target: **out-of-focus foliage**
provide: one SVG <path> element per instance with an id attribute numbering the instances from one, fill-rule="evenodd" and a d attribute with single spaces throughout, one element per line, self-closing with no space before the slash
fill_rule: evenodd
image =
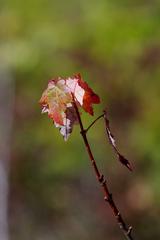
<path id="1" fill-rule="evenodd" d="M 136 239 L 160 239 L 159 225 L 160 199 L 159 177 L 160 167 L 159 153 L 160 149 L 160 116 L 159 112 L 160 100 L 160 2 L 156 0 L 137 0 L 133 1 L 125 0 L 121 1 L 115 0 L 72 0 L 68 1 L 60 0 L 0 0 L 0 63 L 8 69 L 14 80 L 15 90 L 14 117 L 14 127 L 13 131 L 10 179 L 10 231 L 11 239 L 16 240 L 40 239 L 51 240 L 75 239 L 94 240 L 107 238 L 111 240 L 123 239 L 109 210 L 105 205 L 94 177 L 77 127 L 69 141 L 65 144 L 50 120 L 40 114 L 38 103 L 42 90 L 46 87 L 48 79 L 58 76 L 67 76 L 80 72 L 89 85 L 101 96 L 102 105 L 95 108 L 95 116 L 101 113 L 102 109 L 107 106 L 111 121 L 111 126 L 119 142 L 119 147 L 133 163 L 135 169 L 132 175 L 115 161 L 115 157 L 107 144 L 102 120 L 89 132 L 89 138 L 99 165 L 107 177 L 108 182 L 116 200 L 126 220 L 133 225 Z M 86 126 L 91 122 L 92 118 L 83 112 L 83 119 Z"/>

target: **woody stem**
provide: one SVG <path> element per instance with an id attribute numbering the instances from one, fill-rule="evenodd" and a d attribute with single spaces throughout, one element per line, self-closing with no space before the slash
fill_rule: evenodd
<path id="1" fill-rule="evenodd" d="M 109 205 L 116 219 L 118 224 L 124 235 L 127 240 L 133 240 L 133 238 L 131 234 L 132 230 L 132 228 L 130 225 L 128 228 L 122 217 L 113 199 L 112 195 L 109 191 L 104 175 L 100 173 L 100 171 L 98 168 L 89 144 L 86 134 L 86 130 L 84 129 L 80 114 L 78 110 L 78 108 L 74 99 L 74 97 L 72 94 L 74 107 L 76 112 L 80 127 L 81 131 L 80 133 L 81 133 L 85 146 L 89 156 L 89 158 L 93 167 L 96 177 L 100 184 L 102 188 L 104 195 L 104 199 Z"/>

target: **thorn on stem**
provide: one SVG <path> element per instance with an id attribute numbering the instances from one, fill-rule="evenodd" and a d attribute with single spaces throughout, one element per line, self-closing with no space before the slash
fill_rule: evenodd
<path id="1" fill-rule="evenodd" d="M 103 174 L 98 178 L 100 179 L 98 179 L 101 184 L 103 185 L 107 182 L 106 181 Z"/>
<path id="2" fill-rule="evenodd" d="M 127 235 L 130 235 L 132 230 L 132 226 L 129 226 L 127 233 Z"/>
<path id="3" fill-rule="evenodd" d="M 105 201 L 108 201 L 108 197 L 106 195 L 104 198 Z"/>
<path id="4" fill-rule="evenodd" d="M 109 193 L 107 197 L 106 195 L 104 198 L 104 200 L 108 202 L 112 202 L 112 194 Z M 117 214 L 117 216 L 118 216 L 118 215 Z"/>
<path id="5" fill-rule="evenodd" d="M 121 215 L 120 216 L 120 212 L 118 212 L 116 218 L 119 219 Z"/>

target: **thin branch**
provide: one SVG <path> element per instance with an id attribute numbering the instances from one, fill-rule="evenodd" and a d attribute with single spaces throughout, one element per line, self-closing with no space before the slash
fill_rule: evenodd
<path id="1" fill-rule="evenodd" d="M 104 115 L 103 115 L 105 123 L 106 131 L 109 142 L 111 145 L 118 158 L 119 161 L 124 165 L 131 171 L 132 171 L 132 167 L 131 164 L 128 159 L 125 158 L 119 151 L 116 145 L 116 142 L 114 136 L 111 131 L 110 126 L 109 120 L 107 116 L 108 116 L 107 113 L 107 111 L 106 110 L 102 111 L 104 112 Z"/>
<path id="2" fill-rule="evenodd" d="M 87 138 L 85 128 L 84 130 L 83 124 L 81 119 L 80 114 L 73 95 L 72 94 L 73 100 L 73 102 L 78 119 L 81 131 L 80 133 L 81 133 L 85 146 L 89 156 L 91 162 L 95 173 L 96 177 L 100 184 L 104 193 L 104 199 L 109 205 L 110 206 L 115 217 L 119 226 L 127 240 L 133 240 L 133 238 L 131 234 L 132 230 L 132 228 L 130 225 L 128 228 L 122 217 L 112 197 L 112 195 L 109 191 L 106 181 L 103 174 L 101 174 L 98 168 L 95 160 L 93 155 Z"/>
<path id="3" fill-rule="evenodd" d="M 90 128 L 101 118 L 104 117 L 104 114 L 102 114 L 94 120 L 85 130 L 86 134 Z"/>

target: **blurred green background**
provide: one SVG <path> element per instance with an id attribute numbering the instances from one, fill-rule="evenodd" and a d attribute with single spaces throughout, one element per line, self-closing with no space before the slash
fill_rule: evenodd
<path id="1" fill-rule="evenodd" d="M 8 215 L 9 235 L 11 240 L 62 240 L 66 239 L 75 240 L 95 240 L 100 239 L 117 240 L 124 239 L 108 206 L 104 203 L 102 194 L 92 170 L 77 125 L 68 141 L 64 142 L 57 129 L 53 126 L 52 121 L 40 113 L 39 99 L 49 79 L 59 76 L 67 77 L 80 72 L 85 80 L 101 98 L 101 105 L 94 106 L 96 118 L 107 106 L 113 132 L 116 137 L 119 149 L 134 164 L 134 170 L 132 174 L 118 163 L 107 141 L 104 129 L 104 124 L 101 119 L 90 131 L 88 136 L 99 166 L 106 177 L 113 196 L 127 223 L 133 226 L 135 239 L 147 240 L 160 239 L 160 156 L 160 116 L 159 112 L 160 100 L 160 0 L 154 0 L 111 0 L 72 0 L 68 1 L 60 0 L 0 0 L 0 67 L 1 82 L 8 78 L 10 79 L 8 87 L 11 92 L 12 118 L 9 147 L 6 151 L 10 151 L 9 164 L 9 180 Z M 86 127 L 93 119 L 87 113 L 83 113 L 82 118 Z M 2 106 L 11 97 L 7 96 L 2 99 L 1 104 Z M 4 92 L 1 88 L 0 93 Z"/>

